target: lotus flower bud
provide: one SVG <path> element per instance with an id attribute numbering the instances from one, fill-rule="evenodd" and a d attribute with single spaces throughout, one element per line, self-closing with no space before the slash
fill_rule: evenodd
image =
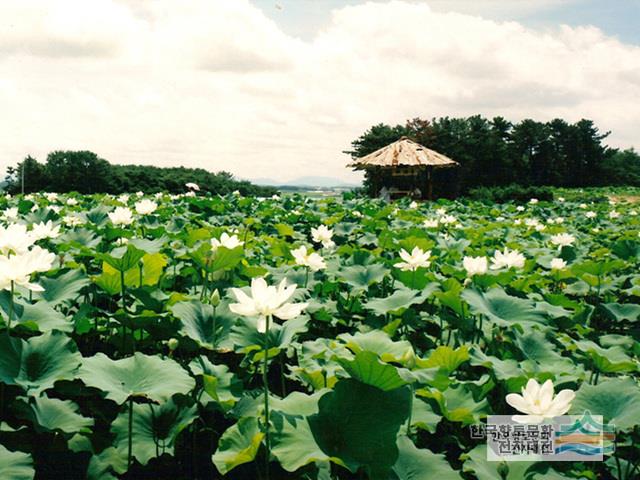
<path id="1" fill-rule="evenodd" d="M 221 301 L 221 297 L 218 289 L 215 289 L 211 295 L 210 298 L 210 302 L 213 307 L 217 307 L 220 303 Z"/>
<path id="2" fill-rule="evenodd" d="M 179 343 L 178 339 L 174 338 L 172 338 L 167 341 L 167 344 L 170 351 L 172 351 L 176 350 L 179 344 Z"/>

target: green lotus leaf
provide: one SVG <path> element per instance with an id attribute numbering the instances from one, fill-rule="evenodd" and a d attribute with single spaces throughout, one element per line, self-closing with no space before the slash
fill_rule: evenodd
<path id="1" fill-rule="evenodd" d="M 175 444 L 178 435 L 197 418 L 197 410 L 195 406 L 187 407 L 178 405 L 171 399 L 157 406 L 151 403 L 139 404 L 133 403 L 132 430 L 132 454 L 142 465 L 146 465 L 150 460 L 165 453 L 174 454 Z M 115 436 L 115 446 L 120 455 L 126 458 L 128 453 L 129 429 L 129 403 L 126 408 L 113 423 L 111 429 Z"/>
<path id="2" fill-rule="evenodd" d="M 640 424 L 640 386 L 632 378 L 614 378 L 604 380 L 594 386 L 584 382 L 577 392 L 571 407 L 570 414 L 581 415 L 587 410 L 594 415 L 603 415 L 604 421 L 615 425 L 615 429 L 626 431 Z"/>
<path id="3" fill-rule="evenodd" d="M 350 285 L 357 290 L 366 290 L 371 284 L 380 282 L 388 272 L 387 268 L 381 264 L 372 264 L 367 266 L 359 265 L 355 265 L 342 268 L 338 273 L 346 283 Z"/>
<path id="4" fill-rule="evenodd" d="M 0 472 L 3 479 L 12 480 L 32 480 L 35 475 L 35 471 L 33 467 L 33 461 L 31 455 L 22 452 L 16 451 L 13 452 L 0 445 Z"/>
<path id="5" fill-rule="evenodd" d="M 212 458 L 214 464 L 219 472 L 224 475 L 239 465 L 253 461 L 259 449 L 264 436 L 256 417 L 242 417 L 222 434 L 218 443 L 218 447 Z"/>
<path id="6" fill-rule="evenodd" d="M 216 349 L 228 334 L 231 327 L 232 321 L 228 314 L 228 310 L 224 310 L 221 308 L 217 308 L 214 315 L 214 306 L 193 300 L 188 302 L 179 302 L 173 305 L 171 309 L 175 317 L 181 321 L 181 325 L 180 333 L 194 340 L 201 347 L 211 350 Z"/>
<path id="7" fill-rule="evenodd" d="M 365 333 L 343 334 L 338 336 L 339 340 L 345 343 L 345 346 L 355 353 L 365 350 L 377 354 L 385 362 L 393 362 L 402 363 L 406 358 L 414 356 L 414 350 L 410 342 L 406 341 L 394 341 L 384 332 L 380 330 L 374 330 Z"/>
<path id="8" fill-rule="evenodd" d="M 72 332 L 74 327 L 72 320 L 54 308 L 51 304 L 46 301 L 39 301 L 35 303 L 31 303 L 20 300 L 15 303 L 21 307 L 16 323 L 21 325 L 33 331 L 46 332 L 54 330 L 58 330 L 62 332 Z"/>
<path id="9" fill-rule="evenodd" d="M 334 390 L 323 395 L 319 401 L 318 413 L 307 418 L 317 444 L 328 457 L 335 458 L 353 471 L 363 466 L 371 478 L 384 478 L 398 459 L 398 451 L 396 440 L 400 426 L 405 423 L 409 413 L 410 389 L 406 387 L 385 391 L 354 379 L 343 379 L 337 383 Z"/>
<path id="10" fill-rule="evenodd" d="M 634 304 L 604 303 L 600 305 L 605 312 L 613 319 L 618 322 L 625 321 L 629 321 L 633 322 L 637 321 L 640 316 L 640 305 Z"/>
<path id="11" fill-rule="evenodd" d="M 398 374 L 398 368 L 380 361 L 378 357 L 374 352 L 362 351 L 356 354 L 354 360 L 349 360 L 341 358 L 337 359 L 338 363 L 348 372 L 351 377 L 356 379 L 363 383 L 367 384 L 385 391 L 395 390 L 409 383 Z"/>
<path id="12" fill-rule="evenodd" d="M 594 368 L 602 372 L 608 373 L 627 372 L 638 371 L 638 365 L 632 358 L 627 355 L 621 346 L 616 346 L 604 348 L 591 341 L 585 340 L 575 342 L 579 350 L 587 355 L 593 363 Z"/>
<path id="13" fill-rule="evenodd" d="M 92 455 L 87 472 L 87 480 L 117 480 L 117 476 L 127 471 L 127 456 L 120 453 L 113 447 L 109 447 L 97 455 Z"/>
<path id="14" fill-rule="evenodd" d="M 104 391 L 107 398 L 121 405 L 131 396 L 142 397 L 155 401 L 163 401 L 178 393 L 187 394 L 195 387 L 195 381 L 178 363 L 170 359 L 162 359 L 157 356 L 151 356 L 136 352 L 133 356 L 118 360 L 112 360 L 104 354 L 99 353 L 92 357 L 84 358 L 78 376 L 87 386 L 94 387 Z"/>
<path id="15" fill-rule="evenodd" d="M 36 396 L 45 390 L 53 386 L 56 381 L 66 379 L 73 379 L 76 371 L 81 364 L 81 356 L 77 351 L 75 343 L 63 333 L 54 331 L 26 340 L 12 338 L 6 335 L 0 335 L 0 381 L 12 385 L 19 385 L 30 395 Z"/>
<path id="16" fill-rule="evenodd" d="M 455 350 L 448 346 L 440 346 L 433 351 L 426 360 L 418 360 L 418 366 L 425 368 L 432 368 L 436 367 L 444 369 L 448 375 L 449 374 L 456 370 L 458 366 L 470 359 L 468 348 L 463 345 Z"/>
<path id="17" fill-rule="evenodd" d="M 464 460 L 463 471 L 472 473 L 476 476 L 478 480 L 495 480 L 499 479 L 508 480 L 522 480 L 528 478 L 527 473 L 530 468 L 536 463 L 534 462 L 520 461 L 514 462 L 501 461 L 489 462 L 487 459 L 487 445 L 479 445 L 469 452 L 462 455 L 460 459 Z"/>
<path id="18" fill-rule="evenodd" d="M 393 471 L 397 476 L 399 480 L 431 480 L 435 478 L 445 480 L 461 479 L 461 474 L 453 469 L 442 454 L 436 454 L 426 449 L 418 449 L 408 437 L 404 436 L 399 436 L 397 442 L 399 452 L 399 456 L 393 467 Z"/>
<path id="19" fill-rule="evenodd" d="M 34 398 L 30 407 L 34 422 L 38 424 L 43 429 L 49 431 L 61 431 L 67 433 L 75 433 L 93 426 L 95 420 L 82 416 L 79 412 L 79 406 L 70 400 L 60 400 L 43 396 Z"/>
<path id="20" fill-rule="evenodd" d="M 415 304 L 420 304 L 424 302 L 428 296 L 428 292 L 423 291 L 419 292 L 418 291 L 405 288 L 402 288 L 397 290 L 391 295 L 385 298 L 379 298 L 371 299 L 362 306 L 367 309 L 372 311 L 378 315 L 385 315 L 388 313 L 396 313 L 400 312 L 404 309 L 408 308 Z M 434 284 L 432 291 L 438 286 Z"/>
<path id="21" fill-rule="evenodd" d="M 455 422 L 460 422 L 465 425 L 469 425 L 478 422 L 489 413 L 489 405 L 486 398 L 476 402 L 470 389 L 465 383 L 451 386 L 442 392 L 436 389 L 422 389 L 415 391 L 418 395 L 435 400 L 439 406 L 441 414 L 450 421 Z"/>
<path id="22" fill-rule="evenodd" d="M 194 374 L 202 376 L 204 389 L 207 396 L 222 406 L 223 410 L 229 410 L 235 405 L 242 395 L 243 389 L 242 381 L 236 375 L 229 371 L 229 367 L 225 365 L 215 365 L 210 362 L 208 358 L 201 356 L 193 360 L 190 364 L 190 368 Z"/>
<path id="23" fill-rule="evenodd" d="M 137 248 L 133 245 L 127 244 L 127 247 L 120 247 L 114 250 L 109 254 L 103 254 L 99 255 L 99 258 L 119 272 L 125 272 L 135 267 L 137 267 L 138 263 L 144 256 L 146 252 Z"/>
<path id="24" fill-rule="evenodd" d="M 482 292 L 472 289 L 467 289 L 462 292 L 462 298 L 470 305 L 472 313 L 485 315 L 491 321 L 501 326 L 509 327 L 517 323 L 528 324 L 546 324 L 547 320 L 544 314 L 536 310 L 534 303 L 532 301 L 508 295 L 505 291 L 500 288 L 495 288 L 486 292 Z"/>
<path id="25" fill-rule="evenodd" d="M 48 277 L 41 277 L 38 282 L 44 289 L 44 292 L 36 292 L 33 298 L 41 298 L 45 300 L 50 304 L 54 306 L 76 299 L 80 295 L 80 291 L 85 287 L 90 284 L 89 278 L 79 269 L 74 269 L 61 274 L 54 278 Z"/>

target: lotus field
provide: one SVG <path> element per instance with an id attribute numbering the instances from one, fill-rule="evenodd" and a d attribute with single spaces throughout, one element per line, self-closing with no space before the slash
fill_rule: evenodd
<path id="1" fill-rule="evenodd" d="M 494 479 L 638 478 L 640 466 L 639 318 L 640 314 L 640 220 L 632 204 L 600 202 L 582 204 L 563 200 L 496 205 L 443 201 L 423 204 L 357 199 L 206 197 L 192 193 L 185 195 L 92 196 L 37 194 L 0 199 L 0 309 L 3 321 L 0 337 L 0 479 L 181 479 L 194 478 L 265 479 Z M 487 462 L 485 440 L 472 437 L 471 430 L 490 414 L 517 415 L 534 422 L 568 412 L 581 415 L 586 409 L 616 426 L 616 451 L 602 462 Z"/>

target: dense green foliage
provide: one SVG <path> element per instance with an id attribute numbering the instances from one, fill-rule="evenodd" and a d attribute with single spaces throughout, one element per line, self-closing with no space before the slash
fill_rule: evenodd
<path id="1" fill-rule="evenodd" d="M 264 479 L 268 463 L 272 480 L 386 480 L 607 479 L 632 480 L 640 467 L 640 327 L 640 218 L 634 204 L 601 202 L 582 205 L 568 200 L 491 205 L 467 200 L 409 205 L 408 200 L 393 204 L 367 199 L 315 201 L 299 196 L 261 200 L 249 197 L 152 196 L 158 208 L 143 215 L 139 196 L 35 194 L 0 199 L 1 225 L 20 222 L 31 231 L 38 222 L 50 220 L 49 233 L 35 242 L 55 254 L 55 264 L 30 279 L 45 290 L 29 292 L 23 285 L 0 293 L 0 478 L 29 480 L 35 478 L 111 480 L 172 479 Z M 514 414 L 504 395 L 519 390 L 531 378 L 577 392 L 570 413 L 592 412 L 615 424 L 617 449 L 602 462 L 487 462 L 485 441 L 471 436 L 469 428 L 491 414 Z M 253 295 L 247 285 L 263 275 L 272 286 L 284 279 L 296 285 L 290 301 L 308 303 L 300 315 L 285 321 L 275 318 L 266 334 L 257 330 L 258 318 L 232 314 L 233 286 Z M 464 256 L 493 258 L 507 247 L 518 250 L 519 263 L 469 275 Z M 327 266 L 314 272 L 296 264 L 291 250 L 303 245 L 321 254 Z M 425 261 L 412 272 L 397 267 L 401 252 L 416 247 L 429 252 Z M 311 229 L 324 224 L 332 229 L 334 246 L 315 243 Z M 237 235 L 237 241 L 213 250 L 211 241 L 225 233 Z M 553 238 L 560 233 L 570 234 L 560 246 Z"/>
<path id="2" fill-rule="evenodd" d="M 509 201 L 524 202 L 529 201 L 532 197 L 540 200 L 549 201 L 553 200 L 553 190 L 551 187 L 539 186 L 524 186 L 515 184 L 505 186 L 485 187 L 477 187 L 470 190 L 468 196 L 472 199 L 498 203 L 504 203 Z"/>
<path id="3" fill-rule="evenodd" d="M 439 118 L 431 120 L 413 119 L 402 125 L 391 126 L 382 124 L 373 126 L 352 143 L 352 150 L 348 152 L 354 158 L 366 155 L 402 137 L 407 136 L 427 147 L 447 155 L 461 164 L 461 168 L 436 170 L 434 192 L 439 196 L 451 197 L 466 192 L 475 187 L 490 186 L 502 186 L 511 184 L 574 187 L 608 185 L 640 185 L 640 156 L 632 149 L 621 151 L 610 148 L 603 142 L 609 133 L 601 133 L 591 120 L 584 119 L 572 124 L 558 118 L 545 123 L 527 119 L 517 123 L 510 122 L 501 117 L 496 117 L 490 120 L 477 115 L 466 118 Z"/>
<path id="4" fill-rule="evenodd" d="M 44 164 L 29 156 L 15 167 L 9 167 L 6 190 L 12 193 L 22 192 L 22 174 L 23 168 L 25 173 L 24 193 L 43 191 L 63 193 L 70 192 L 77 192 L 85 194 L 98 193 L 123 193 L 141 191 L 149 193 L 159 192 L 180 193 L 185 191 L 185 184 L 189 182 L 198 184 L 202 191 L 223 195 L 237 190 L 244 195 L 255 195 L 270 196 L 277 192 L 276 188 L 256 186 L 247 181 L 235 180 L 231 174 L 226 172 L 212 173 L 206 170 L 180 167 L 159 167 L 143 165 L 113 165 L 89 151 L 54 151 L 49 154 Z"/>

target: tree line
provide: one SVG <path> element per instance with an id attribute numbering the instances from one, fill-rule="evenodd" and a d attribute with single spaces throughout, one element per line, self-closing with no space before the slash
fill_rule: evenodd
<path id="1" fill-rule="evenodd" d="M 603 142 L 611 132 L 600 132 L 592 120 L 583 119 L 573 124 L 561 119 L 544 122 L 527 119 L 514 123 L 500 117 L 489 119 L 477 115 L 465 118 L 444 117 L 427 120 L 416 118 L 395 126 L 378 123 L 352 142 L 352 149 L 346 152 L 354 158 L 362 157 L 405 136 L 427 147 L 446 155 L 460 163 L 460 168 L 436 170 L 434 177 L 436 194 L 440 196 L 453 196 L 466 193 L 477 187 L 490 187 L 506 185 L 576 187 L 618 185 L 640 185 L 640 156 L 634 149 L 620 150 L 608 146 Z M 365 180 L 365 188 L 369 185 L 368 176 Z"/>
<path id="2" fill-rule="evenodd" d="M 91 151 L 55 151 L 48 154 L 45 163 L 38 162 L 35 158 L 28 156 L 14 167 L 8 167 L 5 190 L 11 193 L 18 193 L 22 191 L 22 181 L 24 172 L 24 193 L 44 191 L 62 193 L 74 191 L 82 194 L 103 193 L 115 194 L 142 191 L 146 193 L 165 192 L 175 193 L 186 192 L 185 184 L 190 182 L 198 184 L 202 192 L 223 195 L 237 190 L 244 195 L 269 196 L 277 192 L 276 188 L 257 186 L 250 182 L 235 179 L 232 174 L 224 171 L 213 173 L 201 168 L 170 167 L 166 168 L 142 165 L 124 165 L 112 164 Z"/>

